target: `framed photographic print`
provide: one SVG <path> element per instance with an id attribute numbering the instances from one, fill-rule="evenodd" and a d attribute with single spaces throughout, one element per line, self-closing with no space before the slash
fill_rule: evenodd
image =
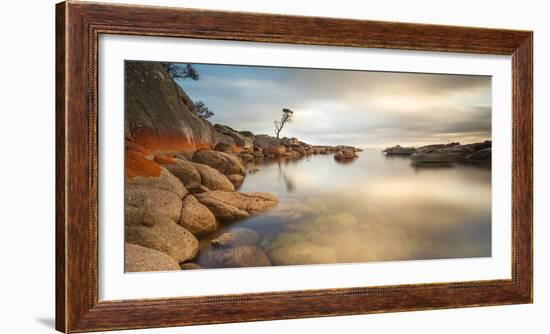
<path id="1" fill-rule="evenodd" d="M 532 32 L 462 27 L 91 3 L 67 1 L 57 5 L 56 104 L 57 121 L 56 327 L 59 331 L 78 332 L 447 308 L 532 303 Z"/>

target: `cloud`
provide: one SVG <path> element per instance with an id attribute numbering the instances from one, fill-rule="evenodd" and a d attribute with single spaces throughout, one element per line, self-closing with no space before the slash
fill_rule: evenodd
<path id="1" fill-rule="evenodd" d="M 491 134 L 491 77 L 479 76 L 334 70 L 240 66 L 210 65 L 196 64 L 196 68 L 201 76 L 199 81 L 182 80 L 178 82 L 193 100 L 205 102 L 216 114 L 211 121 L 256 133 L 273 133 L 273 121 L 280 116 L 282 108 L 291 108 L 294 112 L 294 120 L 283 131 L 283 135 L 297 137 L 308 142 L 322 144 L 345 144 L 378 147 L 394 144 L 415 145 L 445 141 L 469 142 L 489 139 Z"/>

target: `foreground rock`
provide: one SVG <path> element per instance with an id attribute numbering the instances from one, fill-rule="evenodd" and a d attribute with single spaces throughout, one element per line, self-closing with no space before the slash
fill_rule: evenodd
<path id="1" fill-rule="evenodd" d="M 225 175 L 237 174 L 241 175 L 245 175 L 245 170 L 238 158 L 230 154 L 223 152 L 208 150 L 198 150 L 194 155 L 192 161 L 198 163 L 207 165 L 215 169 L 221 173 Z"/>
<path id="2" fill-rule="evenodd" d="M 187 192 L 181 181 L 166 169 L 156 162 L 149 159 L 141 153 L 133 150 L 127 149 L 125 153 L 125 185 L 147 186 L 168 191 L 183 199 L 183 197 Z"/>
<path id="3" fill-rule="evenodd" d="M 136 272 L 159 271 L 163 271 L 180 270 L 180 267 L 174 259 L 163 253 L 152 249 L 129 243 L 125 243 L 124 264 L 124 268 L 125 272 Z"/>
<path id="4" fill-rule="evenodd" d="M 184 199 L 182 205 L 181 215 L 179 220 L 179 224 L 196 236 L 201 236 L 215 231 L 217 227 L 216 219 L 209 209 L 198 201 L 193 195 L 187 195 Z"/>
<path id="5" fill-rule="evenodd" d="M 186 189 L 192 194 L 200 193 L 209 191 L 210 189 L 204 186 L 197 182 L 192 182 L 186 186 Z"/>
<path id="6" fill-rule="evenodd" d="M 208 267 L 219 268 L 254 267 L 267 266 L 271 266 L 271 262 L 265 253 L 259 248 L 255 246 L 239 246 L 232 248 L 210 248 L 203 251 L 205 252 L 201 255 L 201 259 L 210 265 Z"/>
<path id="7" fill-rule="evenodd" d="M 163 189 L 149 186 L 133 185 L 126 185 L 125 190 L 125 204 L 126 208 L 132 208 L 136 210 L 135 215 L 138 215 L 138 212 L 146 213 L 150 215 L 161 216 L 167 217 L 175 221 L 180 217 L 182 202 L 180 197 L 174 193 Z"/>
<path id="8" fill-rule="evenodd" d="M 201 177 L 198 171 L 191 162 L 182 159 L 176 158 L 170 159 L 164 159 L 162 164 L 165 168 L 182 182 L 185 187 L 195 182 L 201 184 Z"/>
<path id="9" fill-rule="evenodd" d="M 228 180 L 233 184 L 235 189 L 239 189 L 243 183 L 245 178 L 245 177 L 239 174 L 233 174 L 227 176 Z"/>
<path id="10" fill-rule="evenodd" d="M 195 236 L 172 220 L 162 216 L 152 215 L 153 221 L 141 220 L 131 220 L 127 218 L 125 221 L 125 241 L 162 252 L 168 255 L 179 263 L 192 259 L 197 255 L 198 249 L 198 241 Z"/>
<path id="11" fill-rule="evenodd" d="M 234 191 L 235 187 L 228 178 L 217 170 L 209 166 L 203 164 L 197 163 L 193 163 L 193 165 L 197 170 L 201 177 L 201 184 L 205 187 L 211 190 Z"/>
<path id="12" fill-rule="evenodd" d="M 276 206 L 278 202 L 277 197 L 268 193 L 254 192 L 256 193 L 227 192 L 221 191 L 210 191 L 204 193 L 196 194 L 197 199 L 203 204 L 208 207 L 217 219 L 222 222 L 228 222 L 248 217 L 250 215 L 254 215 L 267 210 Z"/>

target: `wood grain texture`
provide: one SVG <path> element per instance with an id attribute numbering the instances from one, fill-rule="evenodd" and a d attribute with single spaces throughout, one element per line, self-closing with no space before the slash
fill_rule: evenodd
<path id="1" fill-rule="evenodd" d="M 75 2 L 64 2 L 56 6 L 56 154 L 56 328 L 61 331 L 72 332 L 154 327 L 336 315 L 527 303 L 532 302 L 532 154 L 532 32 L 521 31 L 291 16 Z M 513 108 L 512 217 L 512 279 L 485 281 L 297 291 L 203 297 L 188 297 L 150 300 L 98 301 L 97 288 L 97 44 L 100 34 L 137 35 L 323 45 L 512 55 Z"/>
<path id="2" fill-rule="evenodd" d="M 66 92 L 65 91 L 66 84 L 65 77 L 66 70 L 65 63 L 65 52 L 66 46 L 65 39 L 66 33 L 65 8 L 65 4 L 61 3 L 56 8 L 56 113 L 56 221 L 56 257 L 55 261 L 56 265 L 56 314 L 55 325 L 58 330 L 64 330 L 66 327 L 65 307 L 66 303 L 65 296 L 66 296 L 65 289 L 67 283 L 65 275 L 66 245 L 66 237 L 65 192 L 66 177 L 65 172 L 65 157 L 66 151 L 65 140 L 66 136 L 65 129 Z"/>

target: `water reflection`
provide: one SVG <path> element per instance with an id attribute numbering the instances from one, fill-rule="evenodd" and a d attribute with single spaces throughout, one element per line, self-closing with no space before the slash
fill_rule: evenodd
<path id="1" fill-rule="evenodd" d="M 257 232 L 260 237 L 256 245 L 267 254 L 272 264 L 279 265 L 423 259 L 475 257 L 486 257 L 491 255 L 491 180 L 490 169 L 467 165 L 425 166 L 412 165 L 408 157 L 386 157 L 378 151 L 364 151 L 350 164 L 338 164 L 331 155 L 316 155 L 297 160 L 282 159 L 257 161 L 246 166 L 248 174 L 240 190 L 247 192 L 263 191 L 278 195 L 281 204 L 268 213 L 226 226 L 202 242 L 202 247 L 208 247 L 208 240 L 236 228 L 246 228 Z M 205 267 L 209 266 L 208 259 L 199 255 L 198 262 Z"/>

